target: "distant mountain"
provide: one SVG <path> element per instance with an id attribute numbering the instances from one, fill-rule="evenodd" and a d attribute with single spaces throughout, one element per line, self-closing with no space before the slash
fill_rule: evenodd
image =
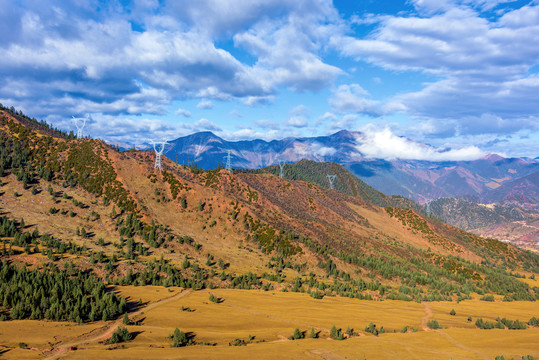
<path id="1" fill-rule="evenodd" d="M 508 203 L 488 204 L 480 204 L 456 198 L 439 198 L 428 203 L 423 209 L 424 212 L 428 212 L 430 216 L 435 217 L 447 223 L 481 236 L 490 237 L 511 241 L 512 243 L 524 248 L 539 250 L 539 213 L 533 210 L 526 210 L 519 206 L 514 206 Z"/>
<path id="2" fill-rule="evenodd" d="M 356 139 L 360 134 L 346 131 L 341 131 L 332 135 L 312 138 L 288 138 L 270 141 L 256 140 L 232 142 L 227 141 L 209 132 L 200 132 L 171 141 L 164 154 L 173 161 L 177 159 L 180 164 L 196 163 L 199 168 L 206 169 L 212 169 L 225 162 L 225 157 L 230 149 L 232 166 L 236 168 L 252 169 L 265 167 L 277 164 L 279 160 L 287 162 L 294 162 L 304 159 L 310 160 L 343 163 L 349 161 L 351 157 L 360 155 L 355 148 L 357 144 Z"/>
<path id="3" fill-rule="evenodd" d="M 501 203 L 501 204 L 517 206 L 526 209 L 532 209 L 539 210 L 539 172 L 535 172 L 535 173 L 504 183 L 498 188 L 485 192 L 481 197 L 481 202 L 494 203 Z"/>
<path id="4" fill-rule="evenodd" d="M 358 149 L 364 136 L 362 133 L 343 130 L 328 136 L 305 138 L 288 138 L 268 142 L 261 140 L 229 142 L 209 132 L 202 132 L 179 138 L 171 142 L 165 153 L 167 157 L 181 164 L 195 163 L 201 169 L 211 169 L 225 164 L 225 156 L 231 151 L 231 163 L 234 168 L 253 169 L 261 168 L 277 164 L 279 160 L 287 162 L 296 162 L 303 159 L 325 162 L 335 162 L 345 167 L 368 184 L 387 195 L 400 195 L 421 202 L 442 197 L 482 196 L 484 194 L 497 194 L 489 190 L 498 189 L 501 185 L 512 183 L 522 189 L 523 184 L 514 181 L 539 172 L 539 160 L 524 158 L 506 158 L 496 155 L 490 155 L 474 161 L 431 161 L 366 159 Z M 510 184 L 498 191 L 507 194 L 512 193 Z M 531 177 L 530 182 L 535 181 L 536 177 Z"/>
<path id="5" fill-rule="evenodd" d="M 284 165 L 283 170 L 283 176 L 289 180 L 301 180 L 316 184 L 322 187 L 326 188 L 330 187 L 329 181 L 326 175 L 336 175 L 333 185 L 334 189 L 344 193 L 361 199 L 367 204 L 375 205 L 384 207 L 389 206 L 393 206 L 403 208 L 413 208 L 419 210 L 420 208 L 416 203 L 408 199 L 398 196 L 388 196 L 378 191 L 363 181 L 341 165 L 335 163 L 317 162 L 310 160 L 301 160 L 301 161 Z M 280 169 L 278 165 L 274 165 L 269 167 L 248 171 L 252 173 L 267 173 L 276 175 L 280 175 Z"/>

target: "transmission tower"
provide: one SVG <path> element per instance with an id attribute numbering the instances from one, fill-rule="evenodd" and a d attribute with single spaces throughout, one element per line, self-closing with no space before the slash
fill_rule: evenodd
<path id="1" fill-rule="evenodd" d="M 74 124 L 77 129 L 77 138 L 80 139 L 83 137 L 83 130 L 86 123 L 89 118 L 89 115 L 85 115 L 87 116 L 83 118 L 76 118 L 73 116 L 72 116 Z"/>
<path id="2" fill-rule="evenodd" d="M 284 168 L 285 162 L 281 160 L 279 160 L 280 173 L 279 174 L 280 178 L 284 178 Z"/>
<path id="3" fill-rule="evenodd" d="M 228 150 L 227 156 L 225 156 L 226 162 L 225 170 L 232 172 L 231 157 L 231 150 Z"/>
<path id="4" fill-rule="evenodd" d="M 164 151 L 166 144 L 167 146 L 167 140 L 163 140 L 159 142 L 152 141 L 151 143 L 153 144 L 154 151 L 156 155 L 154 167 L 160 170 L 162 170 L 162 162 L 161 158 Z"/>
<path id="5" fill-rule="evenodd" d="M 332 174 L 334 175 L 327 174 L 327 176 L 329 183 L 330 189 L 334 189 L 334 182 L 337 176 L 338 175 Z"/>

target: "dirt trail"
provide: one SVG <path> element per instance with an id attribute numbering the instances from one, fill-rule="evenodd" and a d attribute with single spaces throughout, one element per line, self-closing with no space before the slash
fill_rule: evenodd
<path id="1" fill-rule="evenodd" d="M 435 330 L 436 332 L 444 337 L 458 347 L 469 352 L 475 353 L 485 359 L 489 359 L 489 357 L 485 354 L 471 348 L 459 342 L 446 333 L 441 330 Z M 425 316 L 421 319 L 422 329 L 425 331 L 432 331 L 428 326 L 428 320 L 434 315 L 431 308 L 429 303 L 423 302 L 425 312 Z"/>
<path id="2" fill-rule="evenodd" d="M 424 316 L 421 321 L 423 331 L 430 331 L 430 329 L 427 324 L 428 324 L 428 320 L 433 314 L 432 310 L 429 304 L 425 302 L 421 303 L 423 304 L 425 312 L 425 316 Z"/>
<path id="3" fill-rule="evenodd" d="M 310 350 L 309 353 L 316 355 L 322 358 L 322 359 L 331 360 L 342 360 L 347 359 L 343 357 L 328 350 L 324 349 L 313 349 L 315 350 Z"/>
<path id="4" fill-rule="evenodd" d="M 56 345 L 56 347 L 44 353 L 47 356 L 46 359 L 57 359 L 67 354 L 71 348 L 95 342 L 103 341 L 109 339 L 122 323 L 123 318 L 120 318 L 102 327 L 80 336 L 76 339 L 66 343 Z M 189 288 L 188 290 L 184 290 L 173 296 L 155 302 L 139 310 L 129 314 L 131 319 L 142 315 L 146 312 L 154 308 L 178 299 L 192 292 Z"/>
<path id="5" fill-rule="evenodd" d="M 482 358 L 487 360 L 490 359 L 487 355 L 479 351 L 473 349 L 461 343 L 452 337 L 448 334 L 440 330 L 436 330 L 437 334 L 438 333 L 447 339 L 458 347 L 469 352 L 471 352 L 481 356 Z"/>
<path id="6" fill-rule="evenodd" d="M 314 326 L 310 324 L 304 323 L 283 318 L 271 315 L 254 310 L 250 309 L 234 304 L 225 299 L 224 304 L 237 309 L 250 313 L 254 315 L 265 317 L 271 319 L 285 322 L 290 323 L 296 325 L 300 325 L 304 326 L 311 327 L 318 331 L 324 331 L 329 333 L 330 329 Z M 364 334 L 359 334 L 362 336 Z"/>

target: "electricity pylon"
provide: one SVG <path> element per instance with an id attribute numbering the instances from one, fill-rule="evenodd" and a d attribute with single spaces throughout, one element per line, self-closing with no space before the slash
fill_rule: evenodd
<path id="1" fill-rule="evenodd" d="M 162 170 L 162 160 L 161 160 L 166 144 L 167 146 L 167 140 L 163 140 L 159 142 L 154 141 L 150 142 L 153 144 L 154 151 L 156 155 L 154 167 L 160 170 Z"/>
<path id="2" fill-rule="evenodd" d="M 337 176 L 334 173 L 333 175 L 327 174 L 327 178 L 329 182 L 329 185 L 330 189 L 334 189 L 334 182 Z"/>

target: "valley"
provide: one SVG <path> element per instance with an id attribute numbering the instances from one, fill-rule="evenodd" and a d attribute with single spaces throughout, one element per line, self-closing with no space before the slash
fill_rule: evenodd
<path id="1" fill-rule="evenodd" d="M 538 335 L 536 302 L 539 298 L 539 256 L 504 242 L 471 234 L 425 214 L 420 206 L 406 198 L 381 194 L 338 164 L 303 161 L 287 166 L 284 179 L 276 175 L 277 167 L 249 171 L 201 170 L 195 164 L 181 165 L 164 157 L 162 171 L 154 168 L 154 154 L 147 151 L 122 151 L 95 139 L 77 139 L 20 115 L 2 111 L 0 117 L 0 236 L 2 240 L 0 278 L 0 352 L 4 358 L 254 358 L 328 358 L 444 358 L 462 359 L 539 356 L 539 350 L 533 340 Z M 328 171 L 335 173 L 338 181 L 334 190 L 322 184 Z M 496 329 L 479 329 L 492 324 Z"/>

